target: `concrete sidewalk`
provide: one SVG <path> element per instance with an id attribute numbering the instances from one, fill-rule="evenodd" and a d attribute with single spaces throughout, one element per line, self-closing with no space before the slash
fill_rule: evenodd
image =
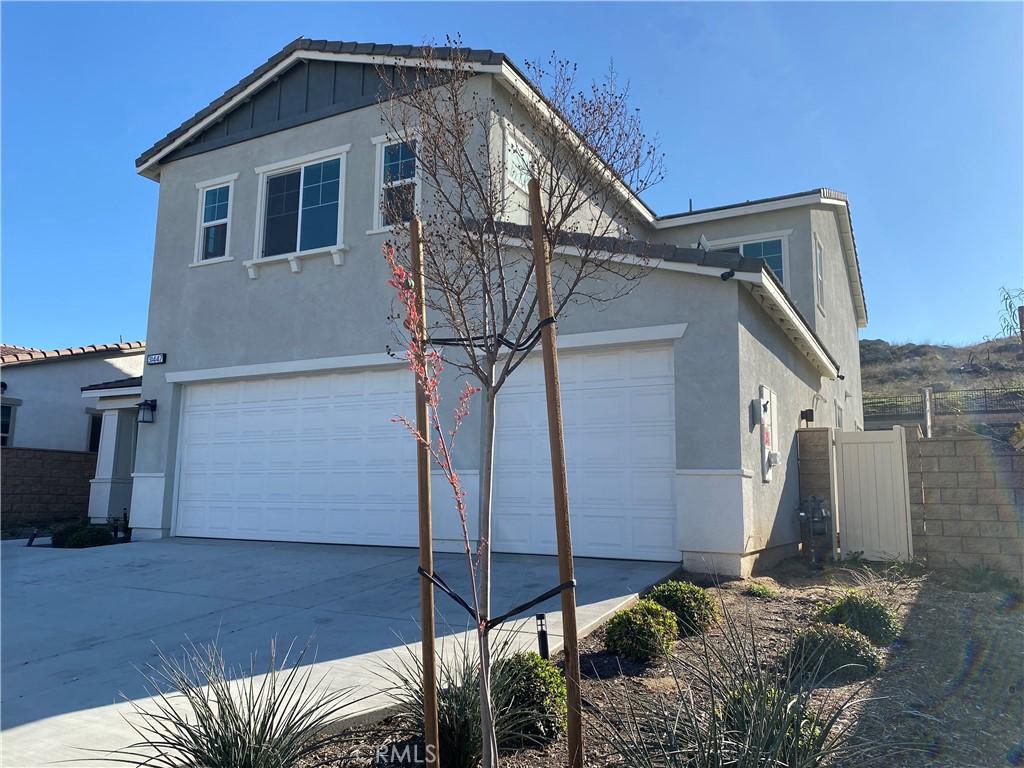
<path id="1" fill-rule="evenodd" d="M 331 686 L 356 688 L 358 696 L 370 696 L 351 709 L 350 716 L 365 715 L 388 704 L 379 692 L 381 662 L 418 636 L 417 552 L 413 549 L 187 539 L 171 539 L 79 550 L 24 547 L 24 541 L 2 543 L 2 690 L 0 694 L 0 765 L 34 766 L 90 756 L 83 748 L 108 749 L 129 745 L 135 738 L 122 716 L 132 710 L 121 695 L 137 699 L 146 696 L 137 668 L 155 662 L 157 648 L 174 653 L 188 640 L 201 643 L 217 639 L 229 664 L 246 666 L 252 653 L 265 660 L 272 638 L 282 647 L 311 640 L 316 652 L 315 675 L 325 675 Z M 588 629 L 672 570 L 673 564 L 589 559 L 576 560 L 580 628 Z M 542 556 L 496 555 L 493 603 L 499 613 L 558 584 L 556 559 Z M 469 628 L 465 611 L 438 593 L 439 629 L 449 635 Z M 463 555 L 437 555 L 436 569 L 459 591 L 467 587 Z M 561 646 L 557 596 L 531 612 L 548 612 L 552 651 Z M 531 617 L 518 623 L 522 643 L 535 646 Z"/>

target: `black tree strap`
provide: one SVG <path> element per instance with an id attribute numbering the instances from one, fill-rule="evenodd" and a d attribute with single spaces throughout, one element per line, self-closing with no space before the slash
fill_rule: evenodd
<path id="1" fill-rule="evenodd" d="M 523 351 L 532 348 L 541 334 L 543 328 L 556 322 L 555 317 L 548 317 L 541 320 L 537 325 L 523 341 L 518 343 L 502 334 L 488 334 L 473 336 L 468 338 L 456 337 L 427 338 L 426 342 L 435 346 L 451 346 L 483 348 L 487 342 L 495 341 L 500 345 L 512 351 Z"/>
<path id="2" fill-rule="evenodd" d="M 528 610 L 567 589 L 575 587 L 576 583 L 574 578 L 561 584 L 526 602 L 494 618 L 487 619 L 483 622 L 486 630 L 490 630 L 511 618 Z M 444 592 L 465 609 L 477 624 L 480 620 L 477 613 L 473 607 L 449 586 L 441 576 L 435 572 L 431 574 L 421 567 L 417 568 L 419 575 L 427 579 Z"/>

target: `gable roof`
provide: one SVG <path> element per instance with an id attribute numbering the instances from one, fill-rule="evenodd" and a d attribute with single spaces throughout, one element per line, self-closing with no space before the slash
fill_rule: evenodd
<path id="1" fill-rule="evenodd" d="M 160 161 L 185 144 L 291 67 L 298 60 L 326 60 L 395 65 L 411 60 L 425 58 L 428 50 L 433 58 L 443 62 L 451 59 L 456 52 L 478 72 L 492 74 L 511 89 L 520 93 L 544 109 L 553 111 L 573 132 L 580 141 L 580 150 L 607 168 L 604 162 L 551 104 L 537 86 L 525 76 L 506 54 L 488 49 L 440 47 L 316 40 L 301 37 L 294 40 L 212 102 L 154 144 L 136 159 L 137 173 L 157 180 L 159 172 L 155 167 Z M 655 221 L 655 213 L 620 176 L 609 168 L 622 193 L 647 222 Z"/>
<path id="2" fill-rule="evenodd" d="M 656 217 L 653 225 L 657 230 L 738 216 L 807 205 L 830 205 L 836 215 L 858 326 L 865 327 L 868 322 L 867 307 L 848 197 L 844 192 L 830 188 L 819 188 L 800 192 Z"/>
<path id="3" fill-rule="evenodd" d="M 86 355 L 119 352 L 142 352 L 145 348 L 145 341 L 134 341 L 109 344 L 88 345 L 81 347 L 47 350 L 29 349 L 0 356 L 0 363 L 6 366 L 27 363 L 57 360 Z"/>
<path id="4" fill-rule="evenodd" d="M 135 376 L 98 383 L 81 387 L 80 389 L 83 393 L 108 390 L 131 389 L 140 387 L 142 383 L 142 376 Z"/>

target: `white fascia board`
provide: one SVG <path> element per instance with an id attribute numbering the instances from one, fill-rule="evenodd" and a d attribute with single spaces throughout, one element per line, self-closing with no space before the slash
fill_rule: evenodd
<path id="1" fill-rule="evenodd" d="M 167 383 L 184 383 L 292 374 L 312 372 L 396 366 L 406 364 L 405 360 L 397 360 L 386 353 L 372 353 L 366 354 L 273 362 L 173 372 L 169 372 L 165 376 Z"/>
<path id="2" fill-rule="evenodd" d="M 787 298 L 770 277 L 762 273 L 758 280 L 748 281 L 748 287 L 765 299 L 778 314 L 769 313 L 788 335 L 822 375 L 830 379 L 838 379 L 839 369 L 832 361 L 827 352 L 794 309 Z"/>
<path id="3" fill-rule="evenodd" d="M 690 214 L 686 213 L 653 222 L 653 227 L 658 230 L 667 229 L 699 223 L 719 220 L 795 207 L 801 207 L 823 203 L 845 205 L 844 202 L 828 198 L 824 198 L 819 194 L 812 194 L 799 197 L 746 205 L 739 205 L 718 210 Z"/>
<path id="4" fill-rule="evenodd" d="M 141 395 L 141 386 L 132 387 L 112 388 L 87 391 L 83 391 L 80 396 L 84 399 L 89 399 L 109 397 L 124 397 Z"/>

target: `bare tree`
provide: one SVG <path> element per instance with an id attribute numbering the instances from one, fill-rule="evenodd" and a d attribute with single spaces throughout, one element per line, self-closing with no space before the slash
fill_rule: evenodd
<path id="1" fill-rule="evenodd" d="M 380 102 L 386 132 L 404 145 L 385 158 L 385 190 L 380 204 L 384 223 L 392 225 L 396 251 L 408 254 L 408 223 L 417 207 L 422 220 L 423 276 L 427 290 L 430 343 L 448 365 L 476 380 L 482 395 L 477 567 L 481 625 L 491 614 L 491 521 L 496 395 L 539 341 L 539 324 L 562 316 L 576 302 L 605 302 L 626 294 L 646 271 L 645 261 L 615 251 L 637 229 L 643 209 L 637 195 L 662 179 L 662 160 L 657 141 L 643 133 L 637 112 L 630 107 L 628 87 L 620 85 L 612 68 L 602 80 L 581 88 L 575 67 L 552 56 L 548 63 L 528 66 L 534 85 L 516 73 L 520 86 L 505 88 L 476 66 L 456 39 L 443 48 L 425 47 L 422 58 L 409 58 L 392 72 L 379 72 L 387 87 Z M 544 210 L 544 231 L 551 256 L 554 318 L 538 318 L 528 220 L 527 180 L 532 177 L 539 180 Z M 481 714 L 484 729 L 484 768 L 496 765 L 488 681 L 489 655 L 486 627 L 480 626 Z M 406 181 L 413 156 L 418 185 Z"/>

